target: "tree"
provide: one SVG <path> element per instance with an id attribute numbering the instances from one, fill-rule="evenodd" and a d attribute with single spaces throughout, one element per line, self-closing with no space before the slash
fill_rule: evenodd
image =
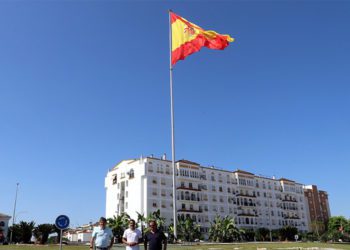
<path id="1" fill-rule="evenodd" d="M 266 228 L 262 227 L 263 228 L 258 228 L 256 232 L 255 231 L 255 235 L 257 239 L 257 240 L 262 241 L 264 241 L 268 239 L 269 237 L 270 230 Z"/>
<path id="2" fill-rule="evenodd" d="M 44 244 L 47 242 L 49 234 L 55 232 L 55 225 L 51 224 L 41 224 L 36 227 L 35 227 L 34 231 L 34 235 L 40 242 L 40 244 Z"/>
<path id="3" fill-rule="evenodd" d="M 271 230 L 272 240 L 276 239 L 274 240 L 281 240 L 280 231 L 279 229 L 273 229 Z"/>
<path id="4" fill-rule="evenodd" d="M 122 242 L 122 238 L 124 231 L 124 230 L 128 228 L 128 223 L 130 219 L 130 216 L 126 213 L 122 213 L 122 214 L 117 216 L 113 216 L 113 218 L 108 218 L 107 221 L 109 227 L 111 228 L 114 235 L 118 241 L 118 242 Z"/>
<path id="5" fill-rule="evenodd" d="M 139 223 L 141 227 L 142 237 L 144 236 L 144 232 L 146 220 L 146 218 L 142 212 L 142 214 L 137 212 L 136 212 L 138 216 L 137 219 L 137 223 Z"/>
<path id="6" fill-rule="evenodd" d="M 342 216 L 334 216 L 330 218 L 328 222 L 328 230 L 325 237 L 322 237 L 328 239 L 326 240 L 339 241 L 339 239 L 346 240 L 350 239 L 349 238 L 350 228 L 350 222 L 347 220 Z"/>
<path id="7" fill-rule="evenodd" d="M 190 217 L 189 217 L 185 219 L 181 219 L 181 217 L 178 221 L 177 228 L 177 235 L 178 239 L 180 239 L 184 241 L 192 242 L 196 239 L 200 239 L 201 235 L 200 229 L 200 225 L 195 223 Z"/>
<path id="8" fill-rule="evenodd" d="M 32 232 L 35 226 L 35 222 L 33 221 L 29 222 L 20 221 L 19 224 L 14 224 L 14 225 L 10 227 L 10 231 L 12 231 L 12 241 L 16 243 L 22 242 L 23 243 L 29 243 L 31 238 Z"/>
<path id="9" fill-rule="evenodd" d="M 148 224 L 150 220 L 155 220 L 157 224 L 159 229 L 164 230 L 165 220 L 165 218 L 161 216 L 160 211 L 159 209 L 155 211 L 149 214 L 149 215 L 146 219 L 146 220 Z"/>
<path id="10" fill-rule="evenodd" d="M 281 228 L 279 231 L 281 238 L 281 240 L 288 240 L 290 241 L 295 240 L 294 236 L 298 234 L 298 229 L 294 227 L 288 226 Z"/>
<path id="11" fill-rule="evenodd" d="M 211 226 L 209 229 L 209 237 L 212 241 L 221 242 L 229 242 L 240 239 L 240 235 L 243 231 L 239 230 L 235 225 L 234 219 L 231 217 L 227 216 L 223 218 L 219 217 L 221 216 L 216 216 L 211 224 Z"/>
<path id="12" fill-rule="evenodd" d="M 330 218 L 328 222 L 328 230 L 332 231 L 333 230 L 337 230 L 341 232 L 345 232 L 350 233 L 350 224 L 348 220 L 343 216 L 334 216 Z"/>
<path id="13" fill-rule="evenodd" d="M 243 234 L 243 239 L 246 241 L 254 241 L 255 239 L 255 233 L 254 229 L 250 228 L 247 228 Z"/>

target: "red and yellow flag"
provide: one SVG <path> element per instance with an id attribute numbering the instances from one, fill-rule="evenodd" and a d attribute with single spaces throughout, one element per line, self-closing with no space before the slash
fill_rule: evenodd
<path id="1" fill-rule="evenodd" d="M 171 27 L 172 33 L 172 66 L 179 60 L 184 60 L 188 56 L 200 50 L 203 46 L 213 49 L 222 50 L 226 48 L 229 44 L 235 40 L 228 35 L 222 35 L 210 30 L 204 30 L 200 27 L 194 24 L 179 16 L 172 12 L 170 12 Z"/>

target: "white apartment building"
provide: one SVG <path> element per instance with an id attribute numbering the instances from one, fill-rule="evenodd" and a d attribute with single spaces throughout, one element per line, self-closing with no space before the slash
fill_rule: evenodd
<path id="1" fill-rule="evenodd" d="M 238 228 L 255 229 L 262 227 L 273 229 L 277 229 L 288 225 L 297 227 L 299 231 L 308 231 L 307 207 L 304 199 L 303 185 L 291 180 L 261 177 L 242 170 L 230 171 L 223 170 L 212 167 L 204 167 L 197 163 L 185 160 L 176 161 L 176 197 L 177 217 L 190 217 L 201 225 L 202 232 L 207 233 L 213 219 L 218 215 L 223 217 L 228 215 L 234 218 Z M 106 195 L 106 217 L 109 218 L 126 211 L 132 218 L 137 219 L 137 212 L 146 216 L 159 209 L 162 216 L 166 218 L 166 225 L 173 222 L 173 213 L 172 162 L 163 158 L 143 157 L 139 159 L 124 160 L 108 171 L 105 181 Z"/>

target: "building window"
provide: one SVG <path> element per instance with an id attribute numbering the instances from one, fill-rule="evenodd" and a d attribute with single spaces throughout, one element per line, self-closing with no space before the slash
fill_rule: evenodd
<path id="1" fill-rule="evenodd" d="M 134 178 L 134 171 L 132 168 L 129 172 L 129 176 L 130 180 L 132 178 Z"/>

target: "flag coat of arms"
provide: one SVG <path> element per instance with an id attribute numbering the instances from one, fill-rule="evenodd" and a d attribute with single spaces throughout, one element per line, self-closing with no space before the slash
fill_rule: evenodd
<path id="1" fill-rule="evenodd" d="M 203 47 L 206 47 L 210 49 L 222 50 L 226 48 L 229 44 L 235 40 L 228 35 L 223 35 L 211 30 L 205 30 L 198 26 L 192 23 L 172 12 L 170 12 L 170 17 L 172 36 L 172 45 L 171 62 L 174 66 L 178 60 L 184 60 L 188 56 L 198 51 Z"/>

